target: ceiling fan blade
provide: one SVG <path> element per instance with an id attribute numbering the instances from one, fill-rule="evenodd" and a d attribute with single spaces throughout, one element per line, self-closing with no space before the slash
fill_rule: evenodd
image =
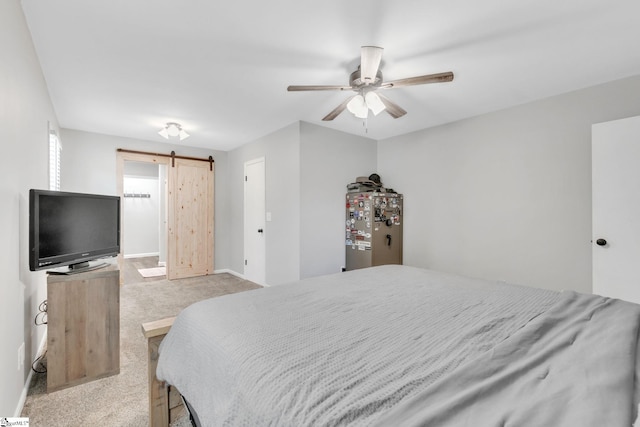
<path id="1" fill-rule="evenodd" d="M 341 90 L 341 91 L 354 89 L 350 86 L 326 85 L 291 85 L 287 87 L 287 91 L 316 91 L 337 90 Z"/>
<path id="2" fill-rule="evenodd" d="M 453 80 L 454 76 L 453 72 L 445 72 L 441 73 L 427 75 L 408 78 L 387 82 L 381 85 L 381 88 L 387 89 L 400 87 L 407 86 L 434 83 L 449 82 Z"/>
<path id="3" fill-rule="evenodd" d="M 379 93 L 377 94 L 384 105 L 386 110 L 394 119 L 404 116 L 407 112 L 402 108 L 398 105 L 383 95 Z"/>
<path id="4" fill-rule="evenodd" d="M 363 83 L 368 84 L 374 83 L 381 62 L 382 54 L 384 49 L 376 46 L 361 46 L 361 64 L 360 68 L 361 72 L 361 79 Z"/>
<path id="5" fill-rule="evenodd" d="M 345 100 L 327 115 L 321 120 L 326 121 L 330 121 L 336 118 L 341 112 L 345 110 L 347 105 L 356 95 L 354 95 L 349 97 Z"/>

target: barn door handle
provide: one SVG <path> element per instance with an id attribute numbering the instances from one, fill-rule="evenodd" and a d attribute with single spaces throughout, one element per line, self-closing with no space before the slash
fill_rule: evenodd
<path id="1" fill-rule="evenodd" d="M 261 227 L 259 230 L 258 228 L 258 233 L 263 233 L 263 229 Z"/>
<path id="2" fill-rule="evenodd" d="M 596 244 L 600 246 L 605 246 L 607 243 L 608 242 L 604 239 L 601 238 L 596 240 Z"/>

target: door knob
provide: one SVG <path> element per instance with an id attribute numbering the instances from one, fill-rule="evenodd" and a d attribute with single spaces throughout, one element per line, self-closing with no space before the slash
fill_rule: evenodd
<path id="1" fill-rule="evenodd" d="M 607 243 L 608 242 L 604 239 L 601 238 L 596 240 L 596 244 L 600 246 L 605 246 Z"/>
<path id="2" fill-rule="evenodd" d="M 263 229 L 261 227 L 259 230 L 258 228 L 258 233 L 263 233 Z"/>

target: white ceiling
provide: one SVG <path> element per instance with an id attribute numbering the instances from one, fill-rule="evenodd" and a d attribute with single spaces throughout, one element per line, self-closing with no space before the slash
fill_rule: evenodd
<path id="1" fill-rule="evenodd" d="M 187 144 L 226 151 L 300 120 L 375 139 L 390 137 L 640 73 L 640 2 L 636 0 L 438 0 L 328 0 L 312 2 L 303 0 L 236 1 L 201 0 L 21 0 L 61 127 L 161 142 L 167 142 L 156 133 L 165 122 L 178 121 L 192 135 Z M 348 75 L 357 68 L 362 44 L 385 47 L 382 66 L 385 81 L 452 70 L 456 78 L 450 83 L 406 87 L 384 92 L 409 113 L 396 121 L 385 113 L 368 119 L 368 134 L 360 121 L 346 111 L 331 123 L 320 120 L 350 94 L 343 92 L 286 92 L 288 84 L 348 84 Z"/>

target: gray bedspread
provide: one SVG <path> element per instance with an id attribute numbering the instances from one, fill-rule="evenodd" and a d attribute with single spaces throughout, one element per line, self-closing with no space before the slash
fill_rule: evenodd
<path id="1" fill-rule="evenodd" d="M 403 266 L 385 266 L 308 279 L 286 285 L 213 298 L 188 307 L 178 317 L 161 346 L 157 377 L 177 387 L 192 405 L 205 426 L 331 426 L 346 425 L 489 426 L 631 426 L 636 416 L 638 399 L 636 387 L 640 306 L 616 300 L 567 292 L 562 293 L 461 277 Z"/>

